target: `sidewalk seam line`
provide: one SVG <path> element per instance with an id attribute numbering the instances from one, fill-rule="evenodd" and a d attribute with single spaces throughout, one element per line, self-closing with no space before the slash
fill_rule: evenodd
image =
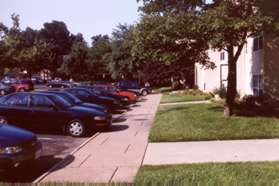
<path id="1" fill-rule="evenodd" d="M 113 179 L 113 178 L 116 174 L 116 172 L 117 172 L 119 167 L 117 166 L 112 175 L 111 178 L 110 178 L 108 183 L 111 183 Z"/>
<path id="2" fill-rule="evenodd" d="M 92 155 L 90 154 L 79 164 L 78 168 L 79 167 L 87 161 Z"/>
<path id="3" fill-rule="evenodd" d="M 35 183 L 35 184 L 40 182 L 44 179 L 54 170 L 64 163 L 64 161 L 68 159 L 71 155 L 73 155 L 77 152 L 83 147 L 95 138 L 100 135 L 100 132 L 98 132 L 84 142 L 74 150 L 63 158 L 63 159 L 54 165 L 46 172 L 39 177 L 31 183 Z"/>

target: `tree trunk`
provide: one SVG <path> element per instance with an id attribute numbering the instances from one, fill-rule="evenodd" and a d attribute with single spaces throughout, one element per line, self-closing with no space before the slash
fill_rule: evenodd
<path id="1" fill-rule="evenodd" d="M 226 97 L 226 102 L 224 108 L 224 116 L 226 117 L 230 117 L 233 113 L 233 109 L 235 104 L 235 100 L 237 93 L 236 87 L 237 85 L 237 68 L 236 61 L 234 57 L 234 52 L 233 47 L 228 47 L 228 81 Z"/>

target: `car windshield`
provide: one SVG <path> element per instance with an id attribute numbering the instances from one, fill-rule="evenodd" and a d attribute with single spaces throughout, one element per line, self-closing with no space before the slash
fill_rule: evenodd
<path id="1" fill-rule="evenodd" d="M 52 98 L 54 102 L 63 108 L 68 108 L 74 106 L 74 104 L 69 101 L 61 96 L 59 95 L 53 95 Z"/>
<path id="2" fill-rule="evenodd" d="M 80 104 L 83 102 L 75 96 L 69 93 L 64 93 L 64 97 L 68 97 L 66 98 L 72 100 L 72 102 L 74 102 L 76 104 Z"/>

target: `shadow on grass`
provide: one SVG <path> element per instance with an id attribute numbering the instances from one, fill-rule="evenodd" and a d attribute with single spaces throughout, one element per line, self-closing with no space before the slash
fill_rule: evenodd
<path id="1" fill-rule="evenodd" d="M 279 108 L 277 108 L 266 106 L 255 106 L 257 105 L 250 106 L 239 104 L 237 105 L 236 105 L 233 112 L 234 112 L 233 116 L 248 117 L 266 117 L 279 118 Z M 213 106 L 208 108 L 209 111 L 218 112 L 222 112 L 223 114 L 224 108 L 223 106 L 222 106 Z"/>

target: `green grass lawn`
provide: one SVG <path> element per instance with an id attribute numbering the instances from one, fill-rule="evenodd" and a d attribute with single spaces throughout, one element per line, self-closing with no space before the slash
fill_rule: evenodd
<path id="1" fill-rule="evenodd" d="M 166 103 L 183 102 L 196 101 L 200 101 L 209 99 L 208 95 L 195 95 L 179 94 L 172 95 L 166 94 L 165 94 L 162 96 L 161 103 Z"/>
<path id="2" fill-rule="evenodd" d="M 259 185 L 279 185 L 279 162 L 262 162 L 260 163 L 244 163 L 204 164 L 196 164 L 161 166 L 145 166 L 141 168 L 137 175 L 135 183 L 141 185 L 215 185 L 221 185 L 219 186 L 228 185 L 252 185 L 250 186 Z"/>
<path id="3" fill-rule="evenodd" d="M 149 138 L 150 142 L 166 142 L 189 141 L 216 140 L 250 139 L 279 138 L 279 119 L 272 117 L 256 116 L 250 117 L 234 116 L 230 118 L 224 118 L 223 113 L 223 107 L 217 104 L 200 104 L 196 105 L 170 106 L 160 106 L 159 110 L 156 115 L 155 122 L 151 130 Z"/>

